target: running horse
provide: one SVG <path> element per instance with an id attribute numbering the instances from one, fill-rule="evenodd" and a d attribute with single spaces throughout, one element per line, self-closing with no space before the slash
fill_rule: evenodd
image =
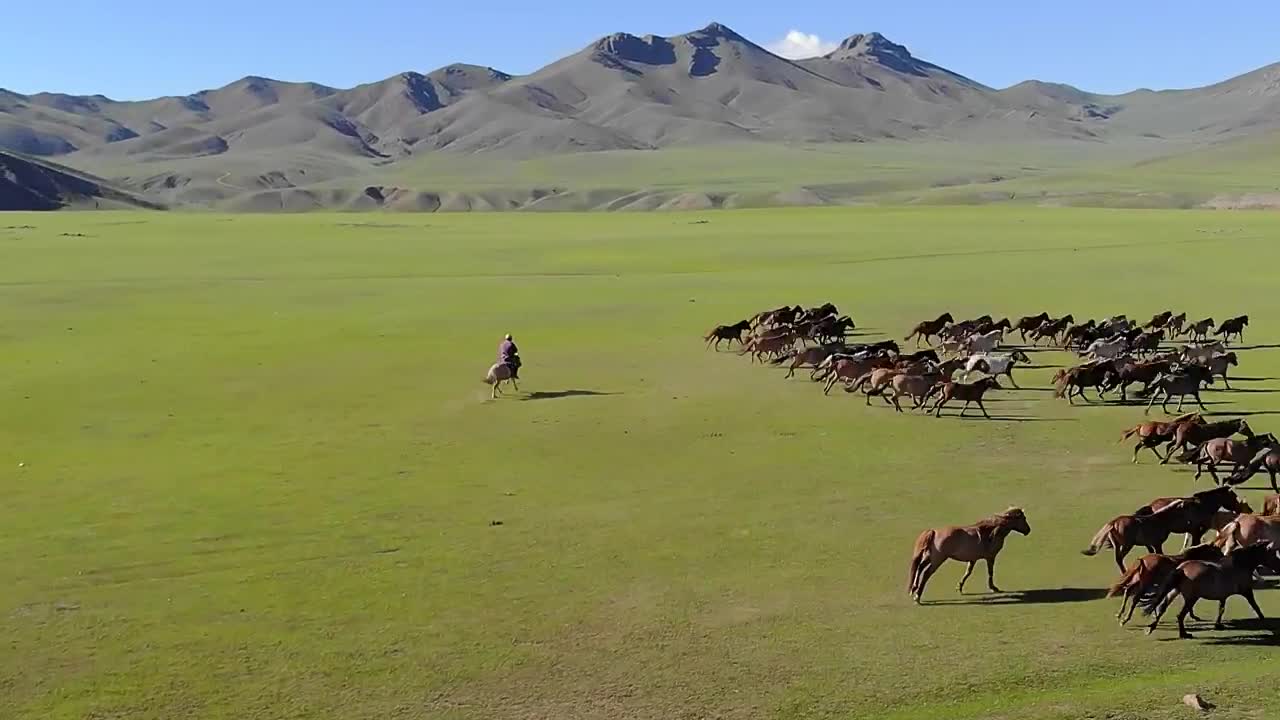
<path id="1" fill-rule="evenodd" d="M 518 393 L 519 389 L 511 367 L 505 363 L 495 363 L 488 371 L 483 382 L 492 386 L 491 397 L 495 399 L 501 392 L 500 386 L 504 382 L 510 382 Z"/>
<path id="2" fill-rule="evenodd" d="M 914 336 L 918 347 L 922 339 L 927 342 L 934 336 L 938 335 L 941 330 L 948 324 L 954 322 L 954 319 L 950 312 L 946 312 L 934 320 L 919 323 L 904 340 L 911 340 Z"/>
<path id="3" fill-rule="evenodd" d="M 958 586 L 958 591 L 963 593 L 964 586 L 979 560 L 985 561 L 988 573 L 988 588 L 995 593 L 1003 592 L 994 584 L 994 567 L 996 558 L 1011 531 L 1029 536 L 1031 529 L 1023 510 L 1015 507 L 969 526 L 950 526 L 925 530 L 916 540 L 910 564 L 908 590 L 914 601 L 919 604 L 928 581 L 941 565 L 950 559 L 968 563 L 968 567 Z"/>

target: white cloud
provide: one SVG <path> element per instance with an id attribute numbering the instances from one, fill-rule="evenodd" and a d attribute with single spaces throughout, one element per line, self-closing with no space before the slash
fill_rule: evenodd
<path id="1" fill-rule="evenodd" d="M 817 35 L 805 33 L 798 30 L 790 30 L 785 37 L 768 45 L 767 49 L 780 56 L 791 59 L 805 59 L 827 54 L 836 50 L 838 46 L 837 42 L 825 41 Z"/>

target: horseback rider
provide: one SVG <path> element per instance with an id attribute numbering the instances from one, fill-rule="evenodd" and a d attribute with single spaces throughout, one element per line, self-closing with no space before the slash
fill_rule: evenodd
<path id="1" fill-rule="evenodd" d="M 506 334 L 499 347 L 498 356 L 499 363 L 504 364 L 511 368 L 513 378 L 518 378 L 518 373 L 521 363 L 517 348 L 510 334 Z"/>

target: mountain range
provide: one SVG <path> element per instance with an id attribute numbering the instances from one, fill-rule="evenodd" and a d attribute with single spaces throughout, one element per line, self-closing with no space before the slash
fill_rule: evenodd
<path id="1" fill-rule="evenodd" d="M 550 177 L 546 187 L 516 187 L 496 176 L 488 186 L 507 193 L 499 198 L 459 197 L 460 189 L 436 184 L 429 169 L 440 162 L 495 167 L 565 154 L 660 151 L 759 144 L 818 147 L 866 143 L 963 143 L 1149 146 L 1168 153 L 1280 129 L 1280 63 L 1205 88 L 1098 95 L 1060 84 L 1030 81 L 999 90 L 921 59 L 878 33 L 852 35 L 828 55 L 804 60 L 785 60 L 717 22 L 675 37 L 611 35 L 528 75 L 515 76 L 493 68 L 458 64 L 424 74 L 409 72 L 349 89 L 252 77 L 191 95 L 138 101 L 48 93 L 25 95 L 0 89 L 0 150 L 37 164 L 43 158 L 108 181 L 110 185 L 162 205 L 256 210 L 400 206 L 411 209 L 449 209 L 450 199 L 465 207 L 526 207 L 565 190 L 575 179 Z"/>

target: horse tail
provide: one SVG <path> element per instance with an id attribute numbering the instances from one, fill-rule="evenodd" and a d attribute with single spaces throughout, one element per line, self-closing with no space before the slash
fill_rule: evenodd
<path id="1" fill-rule="evenodd" d="M 918 537 L 915 543 L 909 569 L 908 588 L 908 592 L 914 591 L 915 578 L 921 565 L 929 553 L 929 547 L 933 543 L 936 533 L 932 528 L 921 533 Z"/>
<path id="2" fill-rule="evenodd" d="M 1097 554 L 1099 550 L 1114 546 L 1114 538 L 1112 537 L 1114 530 L 1114 520 L 1104 525 L 1095 535 L 1086 549 L 1081 551 L 1085 556 L 1093 556 Z"/>
<path id="3" fill-rule="evenodd" d="M 911 332 L 908 336 L 904 337 L 904 341 L 910 340 L 921 332 L 917 329 Z"/>
<path id="4" fill-rule="evenodd" d="M 1114 597 L 1123 594 L 1127 586 L 1131 584 L 1140 574 L 1143 566 L 1141 562 L 1137 562 L 1123 574 L 1121 578 L 1109 588 L 1106 597 Z"/>
<path id="5" fill-rule="evenodd" d="M 1131 437 L 1135 434 L 1139 432 L 1142 426 L 1143 425 L 1139 424 L 1130 429 L 1126 430 L 1123 434 L 1121 438 L 1118 442 L 1123 442 Z"/>
<path id="6" fill-rule="evenodd" d="M 856 378 L 852 384 L 846 386 L 846 391 L 851 393 L 860 390 L 871 379 L 872 372 L 867 372 Z"/>
<path id="7" fill-rule="evenodd" d="M 1147 593 L 1138 602 L 1145 615 L 1149 616 L 1158 613 L 1172 601 L 1174 596 L 1179 590 L 1186 577 L 1180 568 L 1174 570 L 1166 582 L 1156 591 Z"/>
<path id="8" fill-rule="evenodd" d="M 792 351 L 784 354 L 775 359 L 769 361 L 773 366 L 779 366 L 788 361 L 793 359 L 798 354 L 794 351 Z"/>

